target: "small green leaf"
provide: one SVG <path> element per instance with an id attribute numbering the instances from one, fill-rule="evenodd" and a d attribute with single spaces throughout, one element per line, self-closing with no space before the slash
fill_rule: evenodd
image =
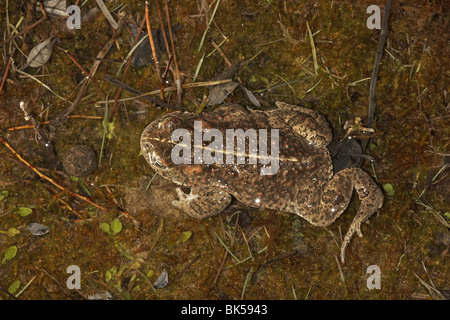
<path id="1" fill-rule="evenodd" d="M 8 291 L 10 294 L 14 294 L 19 288 L 21 283 L 20 284 L 20 280 L 16 279 L 18 280 L 16 280 L 9 286 Z"/>
<path id="2" fill-rule="evenodd" d="M 111 280 L 112 276 L 112 273 L 110 271 L 106 271 L 105 276 L 105 282 L 107 283 Z"/>
<path id="3" fill-rule="evenodd" d="M 450 219 L 450 212 L 445 212 L 444 214 L 444 218 L 445 217 L 448 219 Z"/>
<path id="4" fill-rule="evenodd" d="M 147 279 L 148 278 L 150 278 L 154 275 L 154 271 L 153 270 L 149 270 L 146 274 Z"/>
<path id="5" fill-rule="evenodd" d="M 182 233 L 180 240 L 181 243 L 183 243 L 187 241 L 191 238 L 192 234 L 192 231 L 186 231 Z"/>
<path id="6" fill-rule="evenodd" d="M 121 296 L 122 294 L 122 297 L 126 300 L 131 300 L 132 298 L 130 294 L 131 293 L 125 292 L 127 291 L 122 291 Z"/>
<path id="7" fill-rule="evenodd" d="M 75 182 L 79 182 L 79 178 L 75 176 L 70 176 L 70 179 Z"/>
<path id="8" fill-rule="evenodd" d="M 107 223 L 101 223 L 99 226 L 101 230 L 103 230 L 105 233 L 110 234 L 111 234 L 110 225 Z"/>
<path id="9" fill-rule="evenodd" d="M 389 183 L 385 183 L 387 184 L 383 184 L 383 188 L 387 195 L 389 196 L 393 196 L 395 193 L 395 191 L 393 185 Z"/>
<path id="10" fill-rule="evenodd" d="M 17 211 L 17 212 L 20 216 L 25 217 L 29 215 L 30 213 L 31 215 L 32 209 L 28 207 L 19 207 Z"/>
<path id="11" fill-rule="evenodd" d="M 117 234 L 118 233 L 122 230 L 122 224 L 119 219 L 115 218 L 111 223 L 111 230 L 113 235 Z"/>
<path id="12" fill-rule="evenodd" d="M 6 190 L 4 190 L 0 192 L 0 201 L 4 200 L 7 196 L 8 198 L 9 192 Z"/>
<path id="13" fill-rule="evenodd" d="M 14 237 L 15 235 L 20 233 L 20 231 L 18 229 L 14 228 L 9 228 L 6 233 L 8 236 L 9 237 Z"/>
<path id="14" fill-rule="evenodd" d="M 4 257 L 2 261 L 2 265 L 6 260 L 10 260 L 12 259 L 16 256 L 18 248 L 16 247 L 18 246 L 12 246 L 8 248 L 7 248 L 4 254 Z"/>
<path id="15" fill-rule="evenodd" d="M 117 268 L 118 267 L 114 266 L 112 267 L 108 270 L 112 275 L 113 277 L 117 272 Z"/>

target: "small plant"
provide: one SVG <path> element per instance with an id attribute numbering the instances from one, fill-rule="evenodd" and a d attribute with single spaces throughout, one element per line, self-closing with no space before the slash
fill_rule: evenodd
<path id="1" fill-rule="evenodd" d="M 4 190 L 0 192 L 0 201 L 1 201 L 8 197 L 9 193 L 8 191 Z"/>
<path id="2" fill-rule="evenodd" d="M 385 183 L 387 184 L 383 184 L 383 188 L 387 195 L 389 196 L 393 196 L 395 193 L 395 191 L 393 185 L 389 183 Z"/>
<path id="3" fill-rule="evenodd" d="M 25 217 L 32 213 L 32 208 L 28 207 L 20 207 L 17 209 L 17 213 L 22 217 Z"/>
<path id="4" fill-rule="evenodd" d="M 115 235 L 119 233 L 122 229 L 122 224 L 119 219 L 115 218 L 110 224 L 106 223 L 101 223 L 99 227 L 106 233 L 111 235 Z"/>
<path id="5" fill-rule="evenodd" d="M 8 260 L 9 260 L 13 259 L 16 255 L 18 250 L 17 246 L 12 246 L 8 248 L 7 248 L 5 252 L 4 253 L 4 257 L 2 261 L 2 265 L 3 264 Z"/>
<path id="6" fill-rule="evenodd" d="M 14 237 L 15 235 L 20 233 L 20 231 L 18 229 L 14 228 L 10 228 L 6 231 L 0 231 L 0 233 L 6 234 L 9 237 Z"/>

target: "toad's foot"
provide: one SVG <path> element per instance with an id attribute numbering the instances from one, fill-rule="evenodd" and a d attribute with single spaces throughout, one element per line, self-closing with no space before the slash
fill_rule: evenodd
<path id="1" fill-rule="evenodd" d="M 222 212 L 231 202 L 231 195 L 221 189 L 215 188 L 192 188 L 189 194 L 184 193 L 180 188 L 176 188 L 179 198 L 180 199 L 172 202 L 173 205 L 179 208 L 184 212 L 194 218 L 202 219 L 214 216 Z"/>
<path id="2" fill-rule="evenodd" d="M 369 203 L 360 198 L 362 201 L 362 203 L 357 214 L 354 219 L 347 232 L 341 245 L 341 262 L 344 263 L 345 259 L 345 251 L 351 239 L 356 232 L 360 238 L 363 236 L 360 229 L 361 223 L 365 221 L 377 210 L 381 207 L 383 201 L 383 197 L 380 190 L 379 194 L 375 195 L 375 199 Z"/>
<path id="3" fill-rule="evenodd" d="M 323 192 L 320 205 L 319 214 L 314 212 L 302 216 L 313 224 L 319 226 L 327 226 L 333 223 L 342 213 L 347 207 L 352 195 L 353 189 L 355 189 L 361 202 L 360 207 L 344 238 L 341 248 L 341 260 L 343 264 L 345 260 L 345 251 L 352 237 L 356 232 L 361 238 L 362 234 L 360 228 L 362 223 L 372 216 L 382 205 L 383 201 L 383 194 L 373 180 L 362 169 L 351 167 L 353 168 L 347 168 L 339 172 L 331 179 Z"/>
<path id="4" fill-rule="evenodd" d="M 344 263 L 345 259 L 345 251 L 351 239 L 356 232 L 362 238 L 362 233 L 360 229 L 362 223 L 368 219 L 382 206 L 384 198 L 382 193 L 373 180 L 362 170 L 358 168 L 347 168 L 337 173 L 329 183 L 322 199 L 321 208 L 321 213 L 328 218 L 328 223 L 332 223 L 343 212 L 349 201 L 354 187 L 361 202 L 360 207 L 356 215 L 347 232 L 341 245 L 341 262 Z M 345 203 L 345 207 L 341 206 Z"/>

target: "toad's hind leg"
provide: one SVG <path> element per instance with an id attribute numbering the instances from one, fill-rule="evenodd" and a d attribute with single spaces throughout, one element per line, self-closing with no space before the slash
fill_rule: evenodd
<path id="1" fill-rule="evenodd" d="M 194 218 L 202 219 L 214 216 L 222 212 L 231 202 L 231 195 L 219 188 L 192 188 L 189 194 L 184 193 L 180 188 L 176 188 L 180 200 L 175 200 L 171 203 L 179 208 L 184 212 Z"/>
<path id="2" fill-rule="evenodd" d="M 383 200 L 383 194 L 373 180 L 369 176 L 369 175 L 359 168 L 347 168 L 337 173 L 329 182 L 325 189 L 321 199 L 319 215 L 319 221 L 318 225 L 327 226 L 334 222 L 342 213 L 346 208 L 351 198 L 353 189 L 355 189 L 361 202 L 359 209 L 344 238 L 341 248 L 341 261 L 344 262 L 345 256 L 345 250 L 355 232 L 362 238 L 362 234 L 360 228 L 361 224 L 371 216 L 382 206 Z"/>

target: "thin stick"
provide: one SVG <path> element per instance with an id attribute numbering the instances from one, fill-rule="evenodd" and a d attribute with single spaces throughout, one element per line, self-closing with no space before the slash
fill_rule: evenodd
<path id="1" fill-rule="evenodd" d="M 76 197 L 85 201 L 106 212 L 110 212 L 107 209 L 93 202 L 88 198 L 75 193 L 68 189 L 60 185 L 55 181 L 51 178 L 45 175 L 38 170 L 34 167 L 28 162 L 18 153 L 15 150 L 3 137 L 0 137 L 0 142 L 5 146 L 22 162 L 26 165 L 33 171 L 41 178 L 48 181 L 58 188 L 64 191 L 66 191 L 72 196 Z"/>
<path id="2" fill-rule="evenodd" d="M 214 46 L 215 50 L 217 50 L 224 60 L 229 67 L 233 66 L 232 65 L 232 64 L 229 59 L 228 59 L 224 53 L 220 48 L 220 46 L 216 44 L 213 40 L 211 40 L 211 44 Z"/>
<path id="3" fill-rule="evenodd" d="M 315 73 L 317 76 L 318 72 L 317 72 L 319 67 L 318 66 L 316 50 L 313 37 L 308 21 L 306 21 L 306 23 L 309 39 L 310 37 L 310 42 L 312 53 L 313 60 Z"/>
<path id="4" fill-rule="evenodd" d="M 378 48 L 376 52 L 373 72 L 371 78 L 369 90 L 369 97 L 368 116 L 367 125 L 370 129 L 372 127 L 373 123 L 374 114 L 376 106 L 375 97 L 375 91 L 376 85 L 381 59 L 383 54 L 383 50 L 387 35 L 388 31 L 388 24 L 391 4 L 391 0 L 387 0 L 384 8 L 383 21 Z M 369 140 L 364 140 L 361 145 L 363 153 L 365 151 L 368 144 Z"/>
<path id="5" fill-rule="evenodd" d="M 46 17 L 44 16 L 37 21 L 31 25 L 27 27 L 20 32 L 16 34 L 1 42 L 0 41 L 0 45 L 4 45 L 17 38 L 21 36 L 29 31 L 38 25 L 45 20 L 46 20 Z"/>
<path id="6" fill-rule="evenodd" d="M 160 26 L 163 38 L 166 48 L 168 56 L 171 56 L 170 51 L 170 49 L 167 37 L 164 26 L 162 12 L 161 12 L 158 0 L 156 0 L 156 4 L 157 8 L 158 16 L 160 24 Z"/>
<path id="7" fill-rule="evenodd" d="M 179 70 L 178 65 L 175 47 L 174 43 L 172 27 L 169 10 L 167 0 L 165 0 L 165 7 L 166 15 L 169 31 L 169 35 L 171 43 L 173 58 L 174 56 L 175 71 L 176 69 L 175 77 L 175 81 L 177 89 L 177 98 L 178 106 L 182 107 L 181 106 L 181 100 L 182 90 L 180 74 Z"/>
<path id="8" fill-rule="evenodd" d="M 75 64 L 90 80 L 94 80 L 84 68 L 79 63 L 76 59 L 68 50 L 64 50 L 64 51 L 68 56 Z M 105 98 L 105 94 L 101 89 L 98 84 L 94 81 L 91 83 L 93 83 L 98 93 L 104 98 Z"/>
<path id="9" fill-rule="evenodd" d="M 115 115 L 117 109 L 117 105 L 122 89 L 121 87 L 118 87 L 114 101 L 114 102 L 111 113 L 110 112 L 110 117 L 109 121 L 112 121 Z M 124 82 L 131 63 L 131 59 L 134 52 L 134 51 L 129 55 L 128 60 L 126 66 L 123 73 L 121 81 Z M 134 48 L 138 41 L 141 33 L 143 29 L 145 23 L 145 19 L 144 18 L 137 33 L 133 43 L 131 47 Z"/>
<path id="10" fill-rule="evenodd" d="M 115 41 L 120 35 L 123 29 L 123 24 L 120 20 L 119 27 L 115 33 L 100 51 L 97 56 L 97 60 L 95 60 L 91 68 L 88 80 L 84 82 L 73 103 L 60 114 L 55 121 L 61 123 L 67 120 L 69 115 L 74 111 L 81 101 L 83 97 L 92 78 L 96 72 L 103 59 L 109 51 L 113 45 Z"/>
<path id="11" fill-rule="evenodd" d="M 25 129 L 30 129 L 35 127 L 32 125 L 21 125 L 23 126 L 18 126 L 4 129 L 0 129 L 0 133 L 3 132 L 9 131 L 13 131 Z M 76 118 L 95 119 L 103 119 L 102 117 L 98 116 L 92 116 L 76 115 L 72 115 L 68 117 L 71 118 Z M 40 122 L 39 125 L 46 125 L 51 123 L 53 121 L 52 120 L 48 121 Z"/>
<path id="12" fill-rule="evenodd" d="M 222 271 L 226 260 L 228 255 L 228 251 L 225 251 L 219 268 L 218 270 L 215 278 L 213 284 L 215 286 Z M 238 215 L 235 223 L 233 235 L 230 246 L 232 248 L 234 244 L 235 237 L 236 235 L 239 218 L 239 215 Z M 223 227 L 223 223 L 222 223 L 222 227 Z M 221 221 L 222 222 L 222 219 Z"/>
<path id="13" fill-rule="evenodd" d="M 375 100 L 375 90 L 379 69 L 380 64 L 383 53 L 383 48 L 386 40 L 388 29 L 388 24 L 391 2 L 391 0 L 387 0 L 385 5 L 383 17 L 383 21 L 379 44 L 376 52 L 376 56 L 374 64 L 374 67 L 371 79 L 369 93 L 369 97 L 368 120 L 368 127 L 371 127 L 373 122 L 374 113 L 376 105 Z"/>
<path id="14" fill-rule="evenodd" d="M 194 258 L 189 264 L 185 266 L 185 268 L 177 274 L 174 277 L 170 282 L 171 283 L 175 282 L 177 280 L 193 265 L 201 256 L 201 254 L 200 254 Z"/>
<path id="15" fill-rule="evenodd" d="M 217 0 L 216 6 L 215 6 L 212 14 L 204 32 L 201 39 L 199 46 L 197 50 L 197 52 L 201 52 L 200 51 L 202 47 L 208 31 L 213 20 L 218 7 L 220 3 L 220 0 Z M 167 4 L 167 0 L 165 0 L 166 2 Z"/>
<path id="16" fill-rule="evenodd" d="M 176 109 L 179 109 L 179 107 L 164 102 L 157 99 L 142 95 L 142 93 L 135 89 L 108 75 L 104 75 L 104 79 L 113 84 L 131 93 L 141 96 L 141 98 L 161 106 L 164 107 Z"/>
<path id="17" fill-rule="evenodd" d="M 7 76 L 9 71 L 9 68 L 13 59 L 13 56 L 16 50 L 16 48 L 13 48 L 12 51 L 7 60 L 7 64 L 6 65 L 5 70 L 2 77 L 2 81 L 0 85 L 0 95 L 2 92 L 4 84 L 6 81 Z"/>
<path id="18" fill-rule="evenodd" d="M 37 82 L 52 93 L 60 99 L 66 101 L 66 102 L 70 102 L 70 101 L 63 97 L 59 95 L 54 91 L 47 85 L 35 77 L 25 72 L 20 70 L 21 69 L 15 69 L 17 72 L 27 77 L 32 79 Z"/>
<path id="19" fill-rule="evenodd" d="M 97 3 L 105 17 L 110 24 L 114 29 L 118 29 L 119 27 L 119 25 L 112 16 L 111 14 L 102 0 L 96 0 Z"/>
<path id="20" fill-rule="evenodd" d="M 145 3 L 145 17 L 148 35 L 152 52 L 153 58 L 155 65 L 156 72 L 159 80 L 161 83 L 161 77 L 157 55 L 157 54 L 153 38 L 152 31 L 150 23 L 149 10 L 150 12 L 150 4 L 147 0 Z"/>
<path id="21" fill-rule="evenodd" d="M 160 97 L 164 102 L 164 90 L 167 79 L 168 72 L 172 61 L 173 59 L 173 55 L 171 55 L 168 62 L 166 69 L 162 77 L 162 81 L 160 91 Z"/>
<path id="22" fill-rule="evenodd" d="M 108 186 L 104 186 L 107 191 L 109 195 L 109 197 L 106 196 L 99 188 L 92 179 L 88 178 L 87 179 L 88 181 L 100 194 L 110 205 L 116 207 L 126 218 L 131 219 L 134 223 L 135 227 L 139 226 L 140 222 L 137 220 L 126 211 L 120 207 L 119 203 L 118 203 Z"/>
<path id="23" fill-rule="evenodd" d="M 227 79 L 223 80 L 219 80 L 203 82 L 196 82 L 183 84 L 181 87 L 185 89 L 188 88 L 200 87 L 217 85 L 225 83 L 230 82 L 233 80 L 231 79 Z M 159 94 L 161 89 L 157 89 L 149 92 L 138 95 L 134 97 L 119 99 L 118 101 L 122 102 L 123 101 L 127 101 L 142 98 L 146 96 Z M 164 92 L 169 92 L 174 91 L 178 88 L 174 87 L 166 87 L 168 88 L 164 88 Z M 96 101 L 97 104 L 104 103 L 106 103 L 106 101 Z M 120 85 L 124 85 L 121 82 Z M 114 85 L 118 85 L 120 84 L 116 84 Z"/>

